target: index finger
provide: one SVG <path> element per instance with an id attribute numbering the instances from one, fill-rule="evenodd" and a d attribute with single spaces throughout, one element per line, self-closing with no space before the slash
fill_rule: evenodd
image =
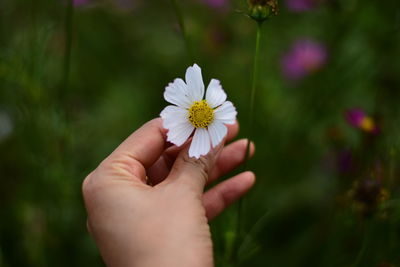
<path id="1" fill-rule="evenodd" d="M 146 123 L 140 128 L 133 133 L 115 149 L 109 157 L 111 158 L 117 158 L 121 156 L 127 156 L 131 159 L 140 163 L 145 168 L 150 167 L 161 155 L 164 151 L 166 147 L 166 130 L 162 126 L 162 122 L 161 118 L 156 118 Z"/>

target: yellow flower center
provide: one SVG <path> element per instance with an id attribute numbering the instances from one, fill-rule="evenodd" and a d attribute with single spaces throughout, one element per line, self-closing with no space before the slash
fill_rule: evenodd
<path id="1" fill-rule="evenodd" d="M 375 126 L 375 124 L 371 117 L 367 117 L 363 118 L 363 119 L 360 124 L 360 128 L 367 132 L 370 132 L 374 130 Z"/>
<path id="2" fill-rule="evenodd" d="M 189 109 L 188 118 L 190 122 L 194 127 L 199 128 L 205 128 L 213 122 L 214 118 L 214 111 L 208 104 L 206 100 L 203 100 L 199 101 L 195 101 L 191 107 Z"/>

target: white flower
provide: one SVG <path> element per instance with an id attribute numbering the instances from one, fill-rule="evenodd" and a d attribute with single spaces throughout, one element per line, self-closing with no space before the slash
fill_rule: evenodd
<path id="1" fill-rule="evenodd" d="M 163 127 L 169 130 L 167 134 L 167 141 L 168 141 L 180 147 L 191 135 L 195 131 L 189 150 L 189 156 L 197 158 L 208 153 L 212 147 L 216 147 L 223 139 L 227 133 L 227 128 L 224 124 L 235 124 L 237 112 L 231 101 L 226 101 L 227 96 L 220 84 L 220 80 L 212 79 L 208 85 L 204 100 L 204 84 L 200 67 L 196 64 L 187 68 L 185 77 L 186 83 L 180 78 L 176 79 L 166 87 L 164 94 L 164 98 L 170 103 L 175 105 L 170 105 L 164 108 L 160 115 L 163 120 Z"/>

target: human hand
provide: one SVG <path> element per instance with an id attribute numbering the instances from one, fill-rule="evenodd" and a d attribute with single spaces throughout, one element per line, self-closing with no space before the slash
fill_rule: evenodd
<path id="1" fill-rule="evenodd" d="M 213 266 L 212 244 L 208 221 L 214 217 L 251 188 L 255 180 L 254 173 L 244 172 L 217 185 L 204 193 L 204 186 L 235 168 L 245 159 L 247 140 L 240 140 L 223 147 L 223 143 L 201 159 L 188 158 L 188 144 L 179 147 L 166 145 L 166 132 L 163 128 L 161 119 L 154 119 L 144 125 L 129 137 L 91 173 L 87 176 L 83 183 L 83 193 L 88 216 L 88 228 L 96 243 L 107 266 L 175 266 Z M 227 140 L 231 140 L 238 133 L 238 125 L 229 125 Z M 251 147 L 252 154 L 255 149 Z"/>

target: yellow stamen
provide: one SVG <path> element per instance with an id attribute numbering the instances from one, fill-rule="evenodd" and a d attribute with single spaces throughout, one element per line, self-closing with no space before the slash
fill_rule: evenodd
<path id="1" fill-rule="evenodd" d="M 206 100 L 203 100 L 199 101 L 195 101 L 193 105 L 189 108 L 188 118 L 190 122 L 194 127 L 199 128 L 205 128 L 213 122 L 214 118 L 214 111 L 208 104 Z"/>
<path id="2" fill-rule="evenodd" d="M 360 128 L 367 132 L 372 132 L 375 128 L 375 124 L 372 118 L 368 117 L 364 117 L 361 122 L 360 124 Z"/>

